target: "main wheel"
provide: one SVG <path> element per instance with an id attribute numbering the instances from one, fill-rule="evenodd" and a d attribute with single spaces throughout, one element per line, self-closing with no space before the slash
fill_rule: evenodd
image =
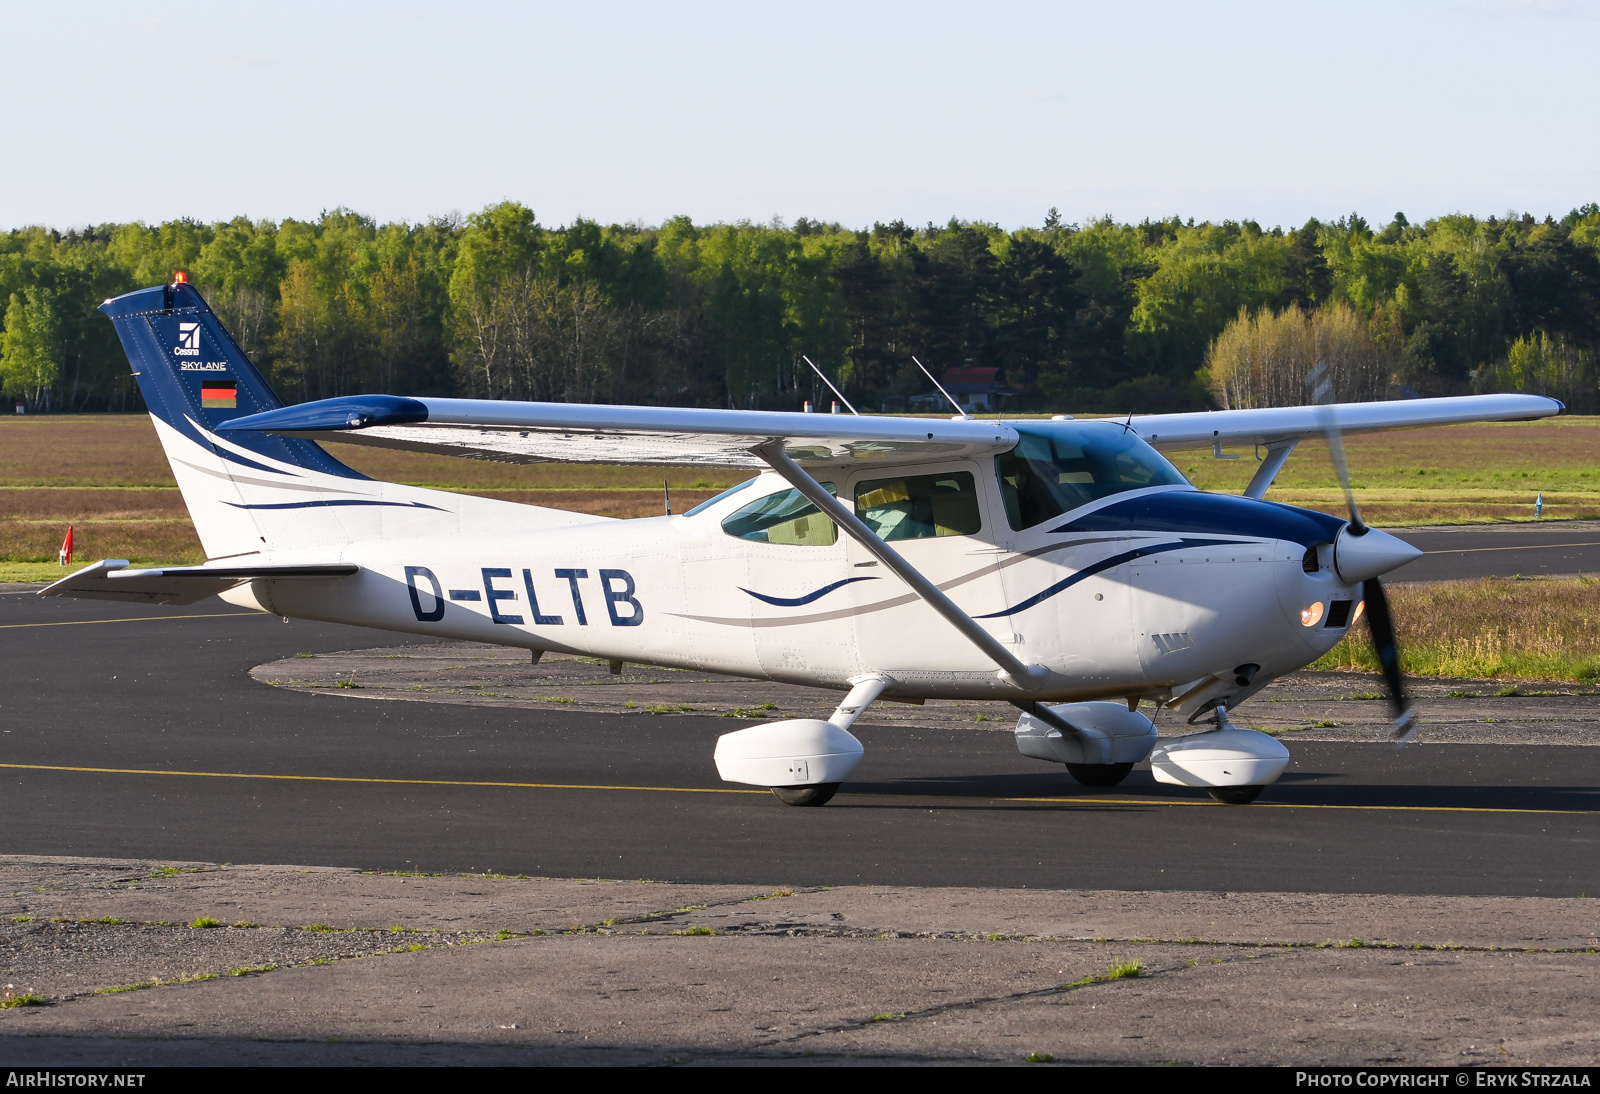
<path id="1" fill-rule="evenodd" d="M 772 791 L 779 800 L 790 806 L 822 806 L 829 802 L 838 790 L 841 784 L 837 783 L 828 783 L 809 786 L 783 787 L 772 787 Z"/>
<path id="2" fill-rule="evenodd" d="M 1090 787 L 1112 787 L 1121 783 L 1133 769 L 1134 764 L 1130 762 L 1111 764 L 1079 764 L 1069 763 L 1065 765 L 1070 775 L 1080 784 Z"/>
<path id="3" fill-rule="evenodd" d="M 1248 804 L 1256 800 L 1266 787 L 1259 785 L 1252 786 L 1208 787 L 1208 793 L 1218 802 L 1234 805 L 1241 805 Z"/>

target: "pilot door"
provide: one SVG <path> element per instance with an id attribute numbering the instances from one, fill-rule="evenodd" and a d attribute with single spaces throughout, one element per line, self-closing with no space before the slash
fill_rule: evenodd
<path id="1" fill-rule="evenodd" d="M 975 463 L 959 462 L 940 466 L 862 471 L 850 479 L 848 496 L 841 496 L 871 530 L 1004 643 L 1014 640 L 999 572 L 1006 549 L 1003 517 L 996 523 L 990 480 Z M 862 670 L 879 670 L 911 679 L 942 672 L 992 671 L 993 663 L 863 547 L 851 539 L 846 554 Z"/>
<path id="2" fill-rule="evenodd" d="M 847 592 L 844 538 L 833 521 L 793 489 L 782 489 L 748 503 L 723 521 L 723 533 L 744 541 L 743 580 L 736 581 L 749 613 L 756 654 L 762 671 L 773 678 L 813 684 L 818 676 L 841 682 L 858 673 Z M 822 483 L 832 491 L 832 482 Z"/>

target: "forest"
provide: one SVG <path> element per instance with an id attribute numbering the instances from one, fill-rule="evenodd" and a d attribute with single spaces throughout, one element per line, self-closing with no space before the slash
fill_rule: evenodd
<path id="1" fill-rule="evenodd" d="M 1331 359 L 1350 399 L 1518 390 L 1554 395 L 1579 412 L 1595 412 L 1600 381 L 1600 207 L 1590 203 L 1561 217 L 1452 215 L 1413 225 L 1402 213 L 1377 228 L 1358 215 L 1269 230 L 1252 221 L 1064 222 L 1053 208 L 1037 229 L 958 221 L 914 227 L 897 220 L 862 230 L 813 221 L 697 225 L 682 216 L 660 224 L 542 226 L 531 209 L 509 201 L 468 216 L 387 225 L 342 208 L 313 220 L 108 224 L 67 231 L 27 226 L 0 235 L 0 380 L 30 413 L 140 410 L 142 404 L 111 325 L 94 310 L 104 298 L 187 274 L 287 403 L 360 392 L 793 410 L 825 394 L 802 355 L 829 373 L 858 407 L 877 409 L 931 389 L 911 357 L 935 371 L 965 366 L 1002 368 L 1012 411 L 1148 412 L 1302 402 L 1301 378 L 1318 359 Z"/>

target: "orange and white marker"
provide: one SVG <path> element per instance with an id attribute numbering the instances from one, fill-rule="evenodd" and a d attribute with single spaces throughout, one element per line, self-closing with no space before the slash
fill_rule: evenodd
<path id="1" fill-rule="evenodd" d="M 71 563 L 73 552 L 73 528 L 70 524 L 59 552 L 59 563 L 63 567 Z"/>

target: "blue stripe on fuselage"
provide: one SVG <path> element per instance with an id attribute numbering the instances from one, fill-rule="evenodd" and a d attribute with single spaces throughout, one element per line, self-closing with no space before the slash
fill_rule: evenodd
<path id="1" fill-rule="evenodd" d="M 228 502 L 223 503 L 233 507 L 249 510 L 281 510 L 326 507 L 355 506 L 374 506 L 416 508 L 440 511 L 448 511 L 440 507 L 418 502 L 407 502 L 375 500 L 334 499 L 296 502 L 247 504 Z"/>
<path id="2" fill-rule="evenodd" d="M 1334 541 L 1346 520 L 1293 506 L 1229 495 L 1192 491 L 1173 491 L 1152 494 L 1106 505 L 1049 530 L 1053 533 L 1110 532 L 1147 532 L 1185 534 L 1221 534 L 1297 543 L 1306 548 Z"/>
<path id="3" fill-rule="evenodd" d="M 873 576 L 858 576 L 840 580 L 797 598 L 786 598 L 772 596 L 741 587 L 741 590 L 755 598 L 769 604 L 788 607 L 805 605 L 814 602 L 829 593 L 854 582 L 879 579 Z"/>
<path id="4" fill-rule="evenodd" d="M 1025 611 L 1051 598 L 1082 580 L 1137 558 L 1195 547 L 1241 544 L 1239 540 L 1205 539 L 1183 539 L 1179 541 L 1153 544 L 1111 556 L 1086 566 L 1009 609 L 975 617 L 979 619 L 1000 618 Z"/>

